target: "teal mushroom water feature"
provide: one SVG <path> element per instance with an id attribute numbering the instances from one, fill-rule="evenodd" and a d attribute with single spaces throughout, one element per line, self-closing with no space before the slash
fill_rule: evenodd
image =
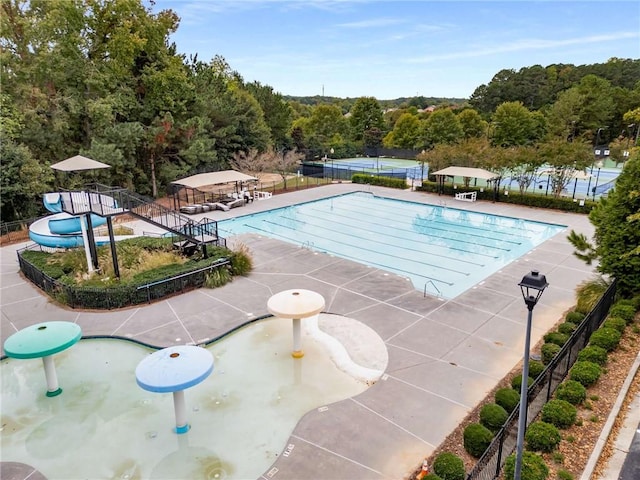
<path id="1" fill-rule="evenodd" d="M 6 340 L 4 346 L 5 353 L 9 357 L 19 359 L 27 359 L 42 358 L 47 386 L 46 397 L 53 397 L 62 393 L 62 388 L 59 387 L 53 355 L 67 349 L 79 341 L 82 335 L 81 328 L 76 324 L 71 322 L 51 321 L 30 326 L 15 333 Z"/>

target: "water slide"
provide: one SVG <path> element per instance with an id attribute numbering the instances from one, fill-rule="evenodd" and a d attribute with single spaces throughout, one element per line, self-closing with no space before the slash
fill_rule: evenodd
<path id="1" fill-rule="evenodd" d="M 62 211 L 62 199 L 60 193 L 48 193 L 43 195 L 43 203 L 46 209 L 54 214 L 46 217 L 45 217 L 31 224 L 29 231 L 29 236 L 31 240 L 39 244 L 47 247 L 62 248 L 82 247 L 84 245 L 81 222 L 84 221 L 83 216 L 74 216 Z M 106 224 L 106 218 L 91 213 L 91 220 L 93 228 Z M 96 245 L 102 245 L 108 242 L 108 238 L 96 237 Z"/>

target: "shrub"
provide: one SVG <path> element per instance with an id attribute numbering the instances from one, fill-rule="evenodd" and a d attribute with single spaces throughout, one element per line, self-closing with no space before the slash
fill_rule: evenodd
<path id="1" fill-rule="evenodd" d="M 576 323 L 568 322 L 568 321 L 563 323 L 558 326 L 558 332 L 563 334 L 570 335 L 574 332 L 577 327 Z"/>
<path id="2" fill-rule="evenodd" d="M 233 279 L 228 269 L 224 266 L 217 268 L 206 274 L 206 278 L 204 283 L 207 288 L 216 288 L 224 285 Z"/>
<path id="3" fill-rule="evenodd" d="M 625 320 L 627 324 L 632 323 L 634 319 L 636 310 L 633 305 L 620 304 L 622 303 L 618 302 L 612 306 L 609 312 L 609 316 L 621 318 Z"/>
<path id="4" fill-rule="evenodd" d="M 230 257 L 231 265 L 231 271 L 233 275 L 243 276 L 247 276 L 253 268 L 252 258 L 251 257 L 249 248 L 244 244 L 240 244 L 237 249 L 233 251 Z"/>
<path id="5" fill-rule="evenodd" d="M 544 343 L 541 348 L 541 352 L 542 360 L 545 365 L 551 362 L 555 355 L 560 351 L 561 347 L 553 343 Z"/>
<path id="6" fill-rule="evenodd" d="M 574 478 L 572 474 L 566 470 L 562 469 L 561 469 L 557 471 L 557 474 L 558 480 L 574 480 Z"/>
<path id="7" fill-rule="evenodd" d="M 561 436 L 557 428 L 552 424 L 540 421 L 536 421 L 531 424 L 526 431 L 525 438 L 527 444 L 527 448 L 534 451 L 547 452 L 551 452 L 557 447 L 561 440 Z"/>
<path id="8" fill-rule="evenodd" d="M 494 403 L 488 403 L 481 408 L 479 417 L 480 419 L 480 423 L 486 427 L 494 433 L 497 433 L 504 424 L 508 417 L 508 412 L 502 407 Z"/>
<path id="9" fill-rule="evenodd" d="M 455 454 L 447 452 L 440 453 L 434 461 L 433 466 L 434 473 L 443 480 L 463 480 L 465 476 L 465 469 L 463 460 Z"/>
<path id="10" fill-rule="evenodd" d="M 514 377 L 511 382 L 511 385 L 513 389 L 519 392 L 521 390 L 522 382 L 522 374 L 521 374 Z M 534 380 L 529 376 L 527 386 L 530 387 Z"/>
<path id="11" fill-rule="evenodd" d="M 530 360 L 529 363 L 529 377 L 535 379 L 544 371 L 545 367 L 545 366 L 541 361 L 535 360 Z"/>
<path id="12" fill-rule="evenodd" d="M 550 332 L 544 335 L 544 343 L 552 343 L 557 345 L 561 347 L 568 341 L 569 335 L 563 333 L 557 332 Z"/>
<path id="13" fill-rule="evenodd" d="M 601 369 L 598 364 L 588 361 L 577 361 L 571 369 L 569 375 L 569 379 L 574 380 L 582 384 L 583 386 L 588 387 L 594 384 L 599 378 L 601 374 Z"/>
<path id="14" fill-rule="evenodd" d="M 609 316 L 603 323 L 601 327 L 604 328 L 611 328 L 620 332 L 620 333 L 624 333 L 625 329 L 626 329 L 627 323 L 624 318 L 617 317 L 613 317 Z"/>
<path id="15" fill-rule="evenodd" d="M 423 480 L 442 480 L 441 477 L 440 477 L 434 473 L 430 473 L 423 477 Z"/>
<path id="16" fill-rule="evenodd" d="M 565 400 L 573 405 L 578 405 L 583 402 L 586 398 L 586 388 L 580 383 L 574 380 L 567 380 L 560 384 L 556 392 L 556 397 L 561 400 Z"/>
<path id="17" fill-rule="evenodd" d="M 609 328 L 603 328 L 601 327 L 592 334 L 589 340 L 589 344 L 602 347 L 608 352 L 614 350 L 618 345 L 620 341 L 621 337 L 621 333 L 615 329 Z"/>
<path id="18" fill-rule="evenodd" d="M 519 402 L 520 397 L 519 393 L 515 390 L 511 388 L 501 388 L 496 391 L 494 398 L 495 398 L 495 403 L 499 405 L 505 409 L 510 414 L 517 406 Z"/>
<path id="19" fill-rule="evenodd" d="M 576 407 L 567 401 L 558 399 L 551 399 L 542 409 L 541 414 L 541 418 L 543 422 L 551 423 L 558 428 L 567 428 L 575 423 L 577 415 L 577 411 Z"/>
<path id="20" fill-rule="evenodd" d="M 630 301 L 634 307 L 636 311 L 636 312 L 640 311 L 640 294 L 638 294 L 633 297 L 632 298 Z"/>
<path id="21" fill-rule="evenodd" d="M 532 452 L 524 451 L 522 457 L 522 461 L 521 480 L 546 480 L 549 475 L 549 470 L 541 456 Z M 510 480 L 514 479 L 515 469 L 515 453 L 506 458 L 505 469 L 505 479 Z"/>
<path id="22" fill-rule="evenodd" d="M 463 444 L 466 451 L 475 458 L 480 458 L 490 444 L 493 438 L 492 432 L 484 426 L 478 423 L 471 423 L 463 430 Z"/>
<path id="23" fill-rule="evenodd" d="M 565 317 L 565 321 L 568 322 L 574 323 L 575 325 L 579 325 L 585 317 L 585 314 L 581 312 L 575 311 L 571 311 L 573 312 L 568 312 L 566 316 Z"/>
<path id="24" fill-rule="evenodd" d="M 595 363 L 601 366 L 605 365 L 607 360 L 607 352 L 604 348 L 597 346 L 593 345 L 589 345 L 580 351 L 577 357 L 577 361 L 586 361 Z"/>

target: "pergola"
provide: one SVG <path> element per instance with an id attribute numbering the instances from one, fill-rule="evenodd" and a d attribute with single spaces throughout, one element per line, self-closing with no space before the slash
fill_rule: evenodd
<path id="1" fill-rule="evenodd" d="M 444 182 L 446 177 L 465 177 L 485 180 L 488 183 L 494 182 L 500 178 L 500 176 L 490 171 L 479 168 L 452 166 L 448 167 L 433 173 L 437 177 L 438 187 L 438 191 L 439 195 L 443 191 Z M 497 183 L 494 183 L 494 190 L 497 190 Z"/>
<path id="2" fill-rule="evenodd" d="M 258 178 L 233 170 L 224 170 L 226 171 L 211 172 L 198 174 L 171 182 L 173 188 L 174 204 L 177 200 L 176 210 L 180 208 L 180 192 L 184 191 L 186 196 L 186 202 L 189 203 L 189 192 L 191 192 L 193 203 L 203 203 L 200 199 L 205 197 L 207 193 L 202 190 L 205 187 L 212 187 L 226 185 L 232 185 L 235 192 L 240 193 L 245 185 L 257 182 Z"/>

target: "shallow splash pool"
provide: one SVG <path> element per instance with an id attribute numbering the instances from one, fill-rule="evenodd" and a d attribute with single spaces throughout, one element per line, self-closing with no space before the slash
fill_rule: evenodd
<path id="1" fill-rule="evenodd" d="M 42 361 L 5 359 L 0 364 L 2 386 L 1 461 L 25 463 L 37 469 L 50 480 L 66 480 L 96 478 L 132 479 L 238 479 L 257 478 L 267 470 L 285 448 L 287 439 L 300 418 L 309 411 L 358 394 L 367 389 L 367 382 L 333 361 L 321 334 L 313 334 L 313 319 L 306 320 L 305 357 L 297 360 L 291 357 L 291 322 L 280 319 L 269 319 L 254 323 L 207 347 L 214 356 L 215 368 L 210 377 L 185 392 L 188 420 L 192 427 L 185 435 L 175 435 L 172 395 L 146 392 L 136 385 L 135 370 L 138 363 L 153 350 L 131 342 L 113 339 L 85 339 L 54 358 L 63 394 L 52 398 L 46 398 Z M 386 357 L 380 366 L 380 375 L 386 366 Z"/>
<path id="2" fill-rule="evenodd" d="M 226 237 L 243 233 L 257 233 L 358 262 L 395 273 L 410 280 L 416 289 L 447 298 L 455 297 L 566 228 L 563 226 L 468 211 L 450 207 L 429 205 L 375 196 L 369 193 L 358 192 L 221 221 L 217 224 L 221 235 Z"/>

